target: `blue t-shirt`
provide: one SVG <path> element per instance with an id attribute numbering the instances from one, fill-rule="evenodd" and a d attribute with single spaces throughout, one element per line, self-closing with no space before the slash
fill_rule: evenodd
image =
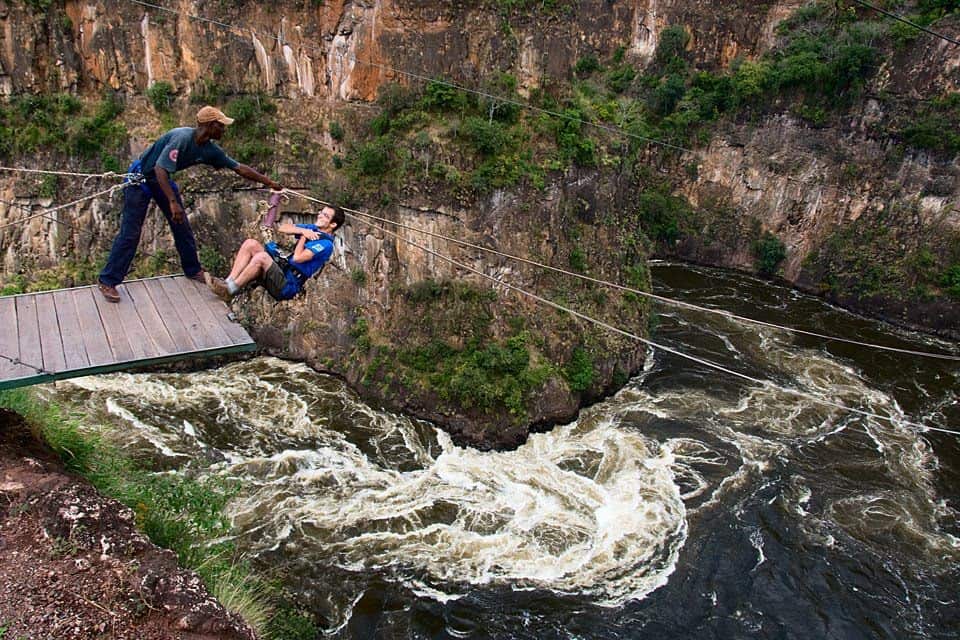
<path id="1" fill-rule="evenodd" d="M 304 248 L 312 252 L 313 257 L 305 262 L 300 263 L 294 262 L 291 255 L 288 259 L 290 267 L 296 270 L 308 278 L 312 276 L 321 269 L 328 260 L 332 254 L 334 245 L 334 238 L 330 235 L 321 231 L 316 225 L 310 224 L 297 224 L 295 226 L 313 231 L 319 233 L 320 237 L 315 240 L 310 240 L 305 243 Z"/>
<path id="2" fill-rule="evenodd" d="M 195 129 L 190 127 L 173 128 L 164 134 L 140 156 L 141 171 L 146 174 L 159 165 L 171 175 L 177 171 L 202 163 L 213 167 L 234 169 L 240 163 L 229 157 L 212 139 L 199 146 L 194 139 Z"/>

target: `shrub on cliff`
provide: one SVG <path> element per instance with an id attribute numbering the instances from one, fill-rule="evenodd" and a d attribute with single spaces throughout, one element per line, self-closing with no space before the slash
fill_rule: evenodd
<path id="1" fill-rule="evenodd" d="M 238 160 L 245 163 L 261 163 L 273 155 L 277 128 L 275 115 L 277 110 L 276 104 L 266 94 L 256 93 L 235 98 L 226 105 L 225 112 L 235 120 L 229 132 L 232 155 Z"/>
<path id="2" fill-rule="evenodd" d="M 941 278 L 941 284 L 945 289 L 949 295 L 960 300 L 960 264 L 954 264 L 945 272 Z"/>
<path id="3" fill-rule="evenodd" d="M 581 347 L 577 347 L 573 352 L 570 361 L 564 366 L 563 374 L 568 383 L 570 390 L 577 394 L 588 390 L 592 385 L 594 381 L 594 363 L 592 355 L 586 350 Z"/>
<path id="4" fill-rule="evenodd" d="M 490 121 L 477 117 L 468 117 L 464 123 L 462 130 L 463 135 L 468 139 L 475 150 L 483 156 L 491 156 L 503 151 L 510 142 L 509 134 L 503 125 L 495 121 Z"/>
<path id="5" fill-rule="evenodd" d="M 155 110 L 159 113 L 166 113 L 170 108 L 173 102 L 174 92 L 173 86 L 169 82 L 163 81 L 157 81 L 150 86 L 147 90 L 147 96 Z"/>
<path id="6" fill-rule="evenodd" d="M 680 238 L 682 222 L 691 215 L 690 207 L 685 199 L 672 195 L 660 189 L 652 189 L 641 193 L 637 198 L 637 217 L 642 231 L 651 241 L 664 243 L 668 245 L 674 244 Z"/>
<path id="7" fill-rule="evenodd" d="M 960 93 L 951 93 L 922 104 L 913 112 L 913 120 L 904 124 L 900 132 L 902 140 L 911 147 L 939 152 L 956 153 L 960 148 Z"/>
<path id="8" fill-rule="evenodd" d="M 686 49 L 690 41 L 690 36 L 683 25 L 671 25 L 662 30 L 659 35 L 659 40 L 654 55 L 654 60 L 658 67 L 669 73 L 682 73 L 686 68 L 687 64 L 685 59 Z"/>
<path id="9" fill-rule="evenodd" d="M 757 262 L 757 269 L 759 274 L 763 276 L 770 277 L 776 274 L 780 264 L 786 257 L 786 248 L 783 242 L 777 237 L 769 232 L 765 232 L 753 245 L 753 252 Z"/>

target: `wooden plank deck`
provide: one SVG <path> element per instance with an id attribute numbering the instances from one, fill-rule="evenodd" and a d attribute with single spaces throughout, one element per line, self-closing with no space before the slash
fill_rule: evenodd
<path id="1" fill-rule="evenodd" d="M 0 297 L 0 377 L 0 390 L 190 358 L 254 351 L 257 346 L 240 324 L 230 319 L 229 308 L 206 287 L 183 276 L 162 276 L 127 282 L 117 287 L 121 297 L 120 303 L 107 303 L 94 286 Z"/>

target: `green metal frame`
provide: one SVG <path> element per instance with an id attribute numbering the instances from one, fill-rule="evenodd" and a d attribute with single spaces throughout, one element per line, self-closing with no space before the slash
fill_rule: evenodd
<path id="1" fill-rule="evenodd" d="M 67 379 L 107 373 L 183 360 L 239 353 L 247 353 L 256 351 L 258 347 L 255 342 L 249 342 L 199 351 L 183 352 L 160 357 L 129 361 L 52 373 L 43 373 L 14 379 L 0 380 L 0 390 L 4 390 Z"/>

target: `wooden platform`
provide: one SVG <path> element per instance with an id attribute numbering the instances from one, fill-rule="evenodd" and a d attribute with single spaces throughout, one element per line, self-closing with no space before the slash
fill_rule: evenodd
<path id="1" fill-rule="evenodd" d="M 0 357 L 0 389 L 4 389 L 202 356 L 218 355 L 256 350 L 255 343 L 239 323 L 233 320 L 228 307 L 204 285 L 181 275 L 129 281 L 117 286 L 122 300 L 118 303 L 108 303 L 94 286 L 0 297 Z"/>

